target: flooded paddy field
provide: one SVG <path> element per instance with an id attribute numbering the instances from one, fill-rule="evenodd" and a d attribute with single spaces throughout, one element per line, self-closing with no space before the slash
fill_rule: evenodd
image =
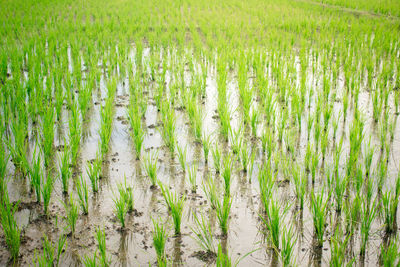
<path id="1" fill-rule="evenodd" d="M 241 3 L 210 2 L 212 8 L 194 1 L 158 3 L 119 1 L 95 5 L 90 1 L 81 7 L 65 2 L 46 6 L 39 1 L 18 12 L 11 3 L 2 3 L 8 11 L 17 12 L 24 23 L 44 13 L 54 19 L 35 26 L 18 26 L 18 20 L 8 22 L 1 48 L 0 101 L 1 105 L 0 184 L 0 265 L 10 266 L 341 266 L 345 264 L 357 266 L 395 266 L 400 260 L 398 234 L 400 187 L 400 127 L 399 122 L 400 74 L 398 18 L 387 10 L 378 15 L 376 5 L 359 12 L 348 12 L 349 7 L 334 7 L 307 2 L 257 3 L 273 17 L 265 18 L 253 5 Z M 12 35 L 12 28 L 24 36 L 34 36 L 30 41 L 22 41 Z M 149 15 L 154 8 L 165 17 Z M 282 11 L 282 18 L 269 12 Z M 74 25 L 75 21 L 85 21 L 85 25 Z"/>

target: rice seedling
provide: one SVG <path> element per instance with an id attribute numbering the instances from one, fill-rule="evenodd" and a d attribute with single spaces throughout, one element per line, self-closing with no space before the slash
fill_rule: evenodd
<path id="1" fill-rule="evenodd" d="M 369 234 L 373 220 L 375 219 L 376 211 L 376 209 L 374 205 L 375 200 L 374 202 L 364 202 L 361 206 L 361 211 L 362 215 L 360 231 L 361 236 L 360 255 L 365 255 L 366 250 L 368 241 L 369 239 Z"/>
<path id="2" fill-rule="evenodd" d="M 385 245 L 381 246 L 380 262 L 381 266 L 389 267 L 390 266 L 398 266 L 400 263 L 400 256 L 399 249 L 398 240 L 396 237 L 395 239 L 391 239 L 389 244 L 386 247 Z"/>
<path id="3" fill-rule="evenodd" d="M 124 177 L 124 184 L 120 183 L 117 185 L 120 196 L 123 199 L 126 204 L 127 212 L 132 212 L 134 208 L 133 189 L 132 187 L 128 187 L 126 183 L 126 177 Z"/>
<path id="4" fill-rule="evenodd" d="M 186 172 L 186 168 L 187 154 L 187 145 L 183 150 L 178 144 L 176 148 L 177 149 L 178 155 L 178 159 L 181 167 L 184 173 Z"/>
<path id="5" fill-rule="evenodd" d="M 54 131 L 54 121 L 55 123 L 54 108 L 50 105 L 45 108 L 45 111 L 42 118 L 42 145 L 43 149 L 44 159 L 45 166 L 49 166 L 52 154 L 53 154 Z"/>
<path id="6" fill-rule="evenodd" d="M 330 240 L 330 249 L 331 253 L 330 266 L 336 266 L 334 267 L 344 266 L 346 262 L 346 252 L 351 236 L 351 234 L 346 236 L 343 236 L 343 232 L 341 228 L 337 227 L 333 235 Z M 354 260 L 355 259 L 351 259 L 347 264 L 353 264 Z"/>
<path id="7" fill-rule="evenodd" d="M 273 248 L 277 251 L 279 251 L 280 247 L 280 242 L 281 236 L 280 238 L 281 223 L 288 209 L 288 206 L 284 206 L 282 210 L 281 206 L 275 201 L 274 201 L 272 197 L 269 201 L 268 209 L 266 211 L 266 218 L 265 218 L 261 216 L 261 218 L 267 229 L 269 234 L 269 238 L 271 242 Z"/>
<path id="8" fill-rule="evenodd" d="M 161 118 L 163 126 L 163 131 L 161 132 L 164 142 L 169 149 L 173 155 L 174 151 L 176 143 L 175 131 L 176 125 L 176 121 L 174 113 L 174 111 L 171 107 L 169 102 L 164 102 L 161 106 Z"/>
<path id="9" fill-rule="evenodd" d="M 243 144 L 243 131 L 241 126 L 240 128 L 236 130 L 237 131 L 231 129 L 230 132 L 230 140 L 232 147 L 232 152 L 237 155 L 240 151 Z"/>
<path id="10" fill-rule="evenodd" d="M 275 188 L 276 175 L 271 168 L 270 163 L 267 163 L 267 164 L 263 166 L 259 173 L 258 180 L 259 180 L 260 194 L 261 201 L 263 205 L 264 210 L 265 214 L 268 211 L 269 207 L 270 200 L 273 192 Z"/>
<path id="11" fill-rule="evenodd" d="M 323 246 L 322 245 L 324 241 L 324 237 L 326 226 L 326 220 L 328 209 L 328 201 L 329 197 L 327 197 L 324 201 L 325 195 L 323 190 L 318 194 L 317 194 L 313 191 L 312 190 L 311 197 L 310 207 L 312 214 L 313 218 L 314 230 L 317 240 L 319 246 Z"/>
<path id="12" fill-rule="evenodd" d="M 205 163 L 208 163 L 208 157 L 210 149 L 211 143 L 211 135 L 207 135 L 204 133 L 203 132 L 202 139 L 203 151 L 204 155 Z"/>
<path id="13" fill-rule="evenodd" d="M 59 266 L 60 258 L 66 245 L 66 236 L 64 235 L 60 236 L 58 240 L 57 247 L 57 251 L 54 250 L 56 249 L 55 244 L 54 244 L 48 239 L 46 235 L 44 235 L 42 245 L 43 243 L 43 253 L 41 256 L 37 255 L 36 256 L 34 260 L 34 266 Z M 35 253 L 36 255 L 36 250 Z"/>
<path id="14" fill-rule="evenodd" d="M 221 203 L 221 201 L 215 201 L 216 207 L 217 217 L 220 227 L 222 234 L 226 236 L 228 233 L 229 216 L 232 204 L 232 200 L 229 194 L 225 194 L 223 199 Z"/>
<path id="15" fill-rule="evenodd" d="M 216 171 L 216 173 L 219 173 L 221 168 L 221 153 L 219 148 L 218 145 L 215 145 L 213 151 L 212 149 L 212 154 L 214 167 Z"/>
<path id="16" fill-rule="evenodd" d="M 182 216 L 185 200 L 185 196 L 179 196 L 176 192 L 175 194 L 170 191 L 167 187 L 160 185 L 161 190 L 166 203 L 170 211 L 173 218 L 175 232 L 175 236 L 179 236 L 181 233 L 181 222 Z"/>
<path id="17" fill-rule="evenodd" d="M 125 228 L 125 220 L 128 210 L 127 204 L 125 201 L 124 194 L 118 196 L 120 197 L 116 197 L 116 195 L 113 199 L 114 205 L 114 212 L 118 220 L 120 221 L 122 228 Z"/>
<path id="18" fill-rule="evenodd" d="M 151 181 L 153 189 L 154 188 L 155 188 L 157 184 L 157 167 L 158 153 L 154 153 L 152 154 L 148 154 L 144 159 L 144 166 L 145 170 Z"/>
<path id="19" fill-rule="evenodd" d="M 32 157 L 32 162 L 29 168 L 30 180 L 31 188 L 32 192 L 34 190 L 36 197 L 36 201 L 39 203 L 41 200 L 41 194 L 42 180 L 44 175 L 43 172 L 41 164 L 41 158 L 39 153 L 37 152 L 37 148 L 35 147 Z"/>
<path id="20" fill-rule="evenodd" d="M 101 160 L 97 155 L 96 158 L 92 161 L 94 162 L 88 163 L 88 164 L 86 168 L 86 172 L 91 182 L 92 191 L 95 193 L 98 192 L 99 188 L 99 181 L 101 173 Z"/>
<path id="21" fill-rule="evenodd" d="M 214 235 L 213 234 L 211 227 L 209 223 L 207 223 L 206 219 L 202 213 L 199 218 L 198 214 L 194 214 L 194 217 L 195 227 L 190 227 L 193 232 L 195 236 L 194 238 L 200 246 L 203 249 L 207 252 L 208 252 L 215 255 Z"/>
<path id="22" fill-rule="evenodd" d="M 165 264 L 162 264 L 166 261 L 165 248 L 166 241 L 168 237 L 166 231 L 162 222 L 154 219 L 152 219 L 153 223 L 153 244 L 156 251 L 157 257 L 157 263 L 163 265 Z"/>
<path id="23" fill-rule="evenodd" d="M 79 176 L 81 177 L 77 180 L 76 185 L 78 197 L 79 204 L 82 210 L 83 214 L 87 215 L 88 213 L 89 202 L 88 199 L 88 187 L 86 182 L 82 175 Z"/>
<path id="24" fill-rule="evenodd" d="M 110 261 L 108 257 L 107 256 L 106 247 L 105 234 L 105 230 L 103 229 L 97 228 L 96 231 L 96 239 L 98 243 L 99 256 L 101 264 L 101 266 L 106 267 L 110 265 Z"/>
<path id="25" fill-rule="evenodd" d="M 136 154 L 137 161 L 140 157 L 144 139 L 144 135 L 145 135 L 144 131 L 142 127 L 141 118 L 141 113 L 138 106 L 133 104 L 131 99 L 131 103 L 128 109 L 128 117 L 130 125 L 132 129 L 130 133 L 132 139 L 134 143 L 134 146 Z"/>
<path id="26" fill-rule="evenodd" d="M 392 233 L 396 231 L 396 225 L 397 209 L 399 201 L 398 195 L 397 197 L 396 194 L 392 194 L 391 191 L 386 191 L 388 192 L 383 193 L 381 201 L 382 203 L 382 210 L 386 232 L 388 233 Z"/>
<path id="27" fill-rule="evenodd" d="M 4 238 L 12 258 L 14 263 L 15 263 L 18 257 L 20 252 L 19 253 L 21 242 L 21 230 L 18 225 L 15 219 L 15 214 L 18 208 L 18 204 L 13 205 L 9 199 L 8 192 L 2 188 L 2 194 L 0 206 L 0 215 L 1 223 L 3 230 L 4 234 Z"/>
<path id="28" fill-rule="evenodd" d="M 66 148 L 65 146 L 63 155 L 59 158 L 59 176 L 62 183 L 63 192 L 64 194 L 68 194 L 69 182 L 70 179 L 72 174 L 71 172 L 70 165 L 70 152 L 67 146 Z"/>
<path id="29" fill-rule="evenodd" d="M 295 188 L 295 192 L 297 199 L 299 202 L 299 208 L 302 210 L 304 207 L 304 197 L 306 193 L 307 187 L 307 180 L 305 175 L 302 171 L 298 165 L 293 168 L 292 173 L 292 178 Z"/>
<path id="30" fill-rule="evenodd" d="M 222 164 L 222 171 L 221 176 L 223 177 L 224 183 L 225 194 L 227 195 L 231 195 L 230 194 L 231 176 L 233 168 L 234 159 L 232 155 L 230 154 L 228 154 L 224 156 Z"/>
<path id="31" fill-rule="evenodd" d="M 50 173 L 50 171 L 47 176 L 46 181 L 42 180 L 41 193 L 41 194 L 43 198 L 43 204 L 44 212 L 47 216 L 48 214 L 48 207 L 50 203 L 50 199 L 54 188 L 54 180 Z"/>
<path id="32" fill-rule="evenodd" d="M 197 164 L 193 163 L 191 167 L 188 172 L 188 180 L 191 186 L 191 190 L 194 194 L 196 192 L 197 188 L 197 168 L 198 168 Z"/>
<path id="33" fill-rule="evenodd" d="M 334 184 L 334 195 L 336 203 L 336 211 L 341 212 L 342 208 L 343 199 L 344 199 L 345 190 L 347 189 L 348 183 L 348 177 L 346 176 L 342 177 L 341 175 L 337 175 Z"/>
<path id="34" fill-rule="evenodd" d="M 66 220 L 69 227 L 71 231 L 72 236 L 74 236 L 76 227 L 76 223 L 78 218 L 79 213 L 79 209 L 75 202 L 74 198 L 71 196 L 67 205 L 67 203 L 63 203 L 64 207 L 66 211 Z"/>
<path id="35" fill-rule="evenodd" d="M 92 257 L 85 255 L 81 260 L 82 264 L 86 267 L 96 267 L 98 266 L 97 261 L 97 256 L 95 252 Z"/>
<path id="36" fill-rule="evenodd" d="M 294 247 L 297 240 L 297 239 L 294 235 L 292 226 L 288 227 L 284 227 L 284 228 L 281 235 L 281 244 L 280 255 L 283 267 L 284 266 L 293 266 L 294 264 L 293 257 Z"/>
<path id="37" fill-rule="evenodd" d="M 219 243 L 216 259 L 216 266 L 219 267 L 231 267 L 232 265 L 230 257 L 227 254 L 223 253 L 222 249 L 220 244 Z"/>

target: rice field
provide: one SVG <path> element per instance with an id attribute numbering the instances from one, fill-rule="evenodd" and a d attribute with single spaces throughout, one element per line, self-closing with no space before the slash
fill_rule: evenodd
<path id="1" fill-rule="evenodd" d="M 400 264 L 400 243 L 399 239 L 400 163 L 400 2 L 395 0 L 319 0 L 230 0 L 182 0 L 44 1 L 2 0 L 0 7 L 0 266 L 396 266 Z"/>

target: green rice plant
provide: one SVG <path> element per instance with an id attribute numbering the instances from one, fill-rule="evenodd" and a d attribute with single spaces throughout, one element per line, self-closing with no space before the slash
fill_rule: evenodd
<path id="1" fill-rule="evenodd" d="M 217 144 L 216 144 L 212 150 L 212 154 L 214 167 L 216 171 L 216 173 L 219 173 L 221 168 L 221 153 L 219 148 Z"/>
<path id="2" fill-rule="evenodd" d="M 153 189 L 154 188 L 155 188 L 157 184 L 157 169 L 158 151 L 157 153 L 149 154 L 145 157 L 144 162 L 144 166 L 145 170 L 151 181 Z"/>
<path id="3" fill-rule="evenodd" d="M 267 229 L 269 234 L 269 238 L 272 244 L 273 248 L 277 251 L 279 251 L 280 247 L 280 238 L 281 224 L 286 213 L 288 209 L 288 206 L 284 206 L 282 210 L 281 206 L 271 197 L 269 201 L 268 209 L 266 211 L 266 219 L 262 216 L 260 216 L 263 222 Z"/>
<path id="4" fill-rule="evenodd" d="M 311 170 L 312 182 L 315 183 L 316 173 L 319 161 L 319 156 L 318 151 L 314 151 L 316 152 L 312 153 L 311 158 Z"/>
<path id="5" fill-rule="evenodd" d="M 250 154 L 248 148 L 247 144 L 245 141 L 241 147 L 239 157 L 242 167 L 243 171 L 247 173 L 249 165 L 251 161 L 251 156 L 255 153 Z"/>
<path id="6" fill-rule="evenodd" d="M 54 180 L 49 171 L 46 181 L 42 180 L 41 192 L 43 199 L 44 214 L 48 215 L 48 207 L 50 203 L 50 199 L 54 188 Z"/>
<path id="7" fill-rule="evenodd" d="M 126 183 L 126 175 L 124 178 L 124 184 L 120 183 L 117 184 L 117 187 L 121 198 L 123 198 L 127 208 L 127 212 L 132 212 L 134 208 L 133 187 L 128 187 Z"/>
<path id="8" fill-rule="evenodd" d="M 230 141 L 232 146 L 232 150 L 234 154 L 238 155 L 240 151 L 243 143 L 243 128 L 241 127 L 239 127 L 236 131 L 231 129 L 230 132 Z"/>
<path id="9" fill-rule="evenodd" d="M 341 228 L 337 227 L 335 230 L 334 234 L 330 239 L 330 249 L 331 253 L 330 266 L 337 267 L 344 266 L 346 262 L 346 252 L 351 236 L 351 234 L 346 236 L 343 236 L 343 232 Z M 347 264 L 346 266 L 350 266 L 354 263 L 354 259 L 351 259 Z"/>
<path id="10" fill-rule="evenodd" d="M 96 158 L 91 163 L 89 162 L 86 168 L 86 172 L 91 182 L 92 191 L 95 193 L 98 192 L 99 188 L 99 181 L 101 173 L 102 164 L 101 160 L 97 155 Z"/>
<path id="11" fill-rule="evenodd" d="M 260 117 L 259 112 L 254 109 L 250 117 L 250 123 L 253 137 L 257 137 L 257 130 L 258 124 L 260 120 L 259 117 Z"/>
<path id="12" fill-rule="evenodd" d="M 88 213 L 89 202 L 88 199 L 88 187 L 86 182 L 82 175 L 80 175 L 80 177 L 77 181 L 76 185 L 78 197 L 79 204 L 81 207 L 83 214 L 87 215 Z"/>
<path id="13" fill-rule="evenodd" d="M 323 189 L 319 194 L 315 194 L 314 190 L 313 192 L 312 190 L 311 197 L 310 207 L 312 214 L 313 218 L 314 230 L 317 240 L 319 246 L 323 245 L 325 229 L 326 229 L 326 220 L 328 209 L 328 202 L 329 198 L 328 196 L 326 200 L 324 200 L 325 196 Z"/>
<path id="14" fill-rule="evenodd" d="M 193 163 L 191 167 L 188 172 L 188 180 L 191 186 L 191 189 L 193 193 L 195 193 L 197 189 L 197 168 L 198 168 L 197 164 Z"/>
<path id="15" fill-rule="evenodd" d="M 203 191 L 204 191 L 207 198 L 210 203 L 212 209 L 216 209 L 218 200 L 218 196 L 217 189 L 215 185 L 214 181 L 210 175 L 207 182 L 203 183 Z"/>
<path id="16" fill-rule="evenodd" d="M 164 227 L 164 224 L 160 221 L 152 219 L 153 223 L 153 244 L 156 251 L 158 264 L 163 263 L 166 261 L 165 248 L 166 241 L 168 237 L 166 230 Z"/>
<path id="17" fill-rule="evenodd" d="M 232 265 L 230 257 L 227 254 L 223 253 L 220 243 L 218 246 L 218 250 L 216 258 L 216 267 L 231 267 Z"/>
<path id="18" fill-rule="evenodd" d="M 399 266 L 400 262 L 400 252 L 399 254 L 400 249 L 398 243 L 398 238 L 394 238 L 396 239 L 391 239 L 389 244 L 386 247 L 385 245 L 381 246 L 380 262 L 381 266 L 387 267 L 394 266 Z"/>
<path id="19" fill-rule="evenodd" d="M 211 135 L 207 135 L 204 133 L 203 132 L 202 139 L 203 151 L 204 155 L 205 163 L 208 163 L 208 157 L 210 149 L 211 143 Z"/>
<path id="20" fill-rule="evenodd" d="M 82 124 L 80 118 L 79 120 L 78 108 L 75 101 L 72 101 L 70 108 L 71 114 L 69 118 L 68 125 L 69 123 L 69 144 L 71 155 L 71 164 L 75 166 L 76 166 L 77 161 L 79 153 L 79 148 L 81 140 L 82 134 Z"/>
<path id="21" fill-rule="evenodd" d="M 66 219 L 67 223 L 70 228 L 72 236 L 74 236 L 75 231 L 76 227 L 76 223 L 78 218 L 79 213 L 79 209 L 75 202 L 74 198 L 71 196 L 69 200 L 69 203 L 63 203 L 64 207 L 66 211 Z"/>
<path id="22" fill-rule="evenodd" d="M 337 175 L 334 184 L 334 189 L 333 191 L 335 199 L 336 205 L 336 211 L 341 212 L 342 208 L 343 198 L 344 200 L 344 195 L 348 185 L 348 177 L 346 176 Z"/>
<path id="23" fill-rule="evenodd" d="M 54 109 L 52 105 L 48 105 L 45 109 L 42 119 L 42 138 L 41 138 L 44 157 L 45 161 L 44 160 L 45 166 L 49 166 L 52 154 L 53 154 L 54 131 L 54 121 L 55 123 Z"/>
<path id="24" fill-rule="evenodd" d="M 187 145 L 183 150 L 178 144 L 176 148 L 177 149 L 178 155 L 178 159 L 182 169 L 184 173 L 186 172 L 186 168 L 187 154 Z"/>
<path id="25" fill-rule="evenodd" d="M 181 222 L 182 216 L 185 200 L 185 196 L 179 196 L 176 192 L 175 194 L 170 191 L 167 187 L 160 185 L 160 187 L 166 203 L 171 213 L 174 222 L 175 232 L 175 236 L 179 236 L 181 233 Z"/>
<path id="26" fill-rule="evenodd" d="M 382 210 L 386 232 L 390 234 L 396 231 L 396 225 L 397 209 L 399 201 L 399 198 L 395 195 L 397 194 L 392 194 L 391 191 L 387 191 L 387 192 L 382 194 L 381 203 L 382 201 Z"/>
<path id="27" fill-rule="evenodd" d="M 229 108 L 226 103 L 221 105 L 219 103 L 218 110 L 219 116 L 220 118 L 221 126 L 220 130 L 223 137 L 224 137 L 225 141 L 228 141 L 229 135 L 231 128 L 230 118 L 231 116 L 231 112 Z"/>
<path id="28" fill-rule="evenodd" d="M 112 126 L 114 114 L 113 97 L 108 97 L 104 106 L 101 107 L 101 120 L 99 133 L 100 137 L 100 146 L 101 158 L 105 158 L 103 157 L 108 153 L 109 149 L 109 142 L 111 138 L 112 130 Z"/>
<path id="29" fill-rule="evenodd" d="M 265 214 L 268 211 L 269 207 L 270 200 L 273 192 L 275 188 L 276 174 L 277 173 L 273 173 L 272 166 L 271 168 L 270 163 L 268 163 L 262 167 L 259 173 L 258 180 L 259 180 L 260 194 L 261 201 L 263 205 L 264 210 Z"/>
<path id="30" fill-rule="evenodd" d="M 341 116 L 342 114 L 340 110 L 338 114 L 335 118 L 334 116 L 334 119 L 332 121 L 333 135 L 333 139 L 336 140 L 338 126 L 341 118 Z"/>
<path id="31" fill-rule="evenodd" d="M 57 251 L 54 250 L 56 249 L 55 244 L 54 244 L 49 240 L 48 239 L 46 235 L 44 235 L 43 238 L 43 252 L 42 256 L 36 255 L 36 250 L 35 253 L 34 266 L 59 266 L 59 262 L 64 249 L 64 246 L 66 246 L 66 236 L 64 235 L 61 236 L 58 241 L 57 247 Z"/>
<path id="32" fill-rule="evenodd" d="M 370 176 L 370 171 L 372 163 L 372 161 L 374 154 L 374 150 L 375 150 L 373 146 L 371 146 L 371 138 L 365 147 L 364 152 L 365 150 L 364 159 L 364 173 L 367 178 L 371 177 Z"/>
<path id="33" fill-rule="evenodd" d="M 360 251 L 360 255 L 365 255 L 368 239 L 369 241 L 369 234 L 372 224 L 372 223 L 375 218 L 376 214 L 375 201 L 374 201 L 370 203 L 365 201 L 362 205 L 361 208 L 362 208 L 361 212 L 362 214 L 360 231 L 361 239 Z"/>
<path id="34" fill-rule="evenodd" d="M 97 255 L 95 252 L 92 257 L 85 255 L 81 260 L 81 261 L 83 265 L 83 266 L 88 267 L 96 267 L 98 266 L 97 261 Z"/>
<path id="35" fill-rule="evenodd" d="M 11 137 L 5 141 L 9 150 L 13 163 L 16 168 L 21 171 L 22 175 L 26 175 L 28 170 L 28 163 L 26 158 L 27 144 L 25 140 L 26 134 L 26 127 L 23 121 L 12 117 L 11 126 L 11 131 L 14 138 L 14 142 L 11 141 Z"/>
<path id="36" fill-rule="evenodd" d="M 307 140 L 311 139 L 310 138 L 310 135 L 314 121 L 314 115 L 313 117 L 310 113 L 307 120 Z"/>
<path id="37" fill-rule="evenodd" d="M 221 204 L 220 200 L 215 202 L 216 206 L 217 218 L 223 235 L 226 236 L 228 233 L 229 216 L 232 204 L 232 200 L 229 194 L 225 194 Z"/>
<path id="38" fill-rule="evenodd" d="M 99 255 L 101 266 L 106 267 L 107 267 L 110 265 L 110 261 L 107 256 L 106 247 L 105 233 L 104 229 L 97 228 L 96 231 L 96 237 L 98 244 Z"/>
<path id="39" fill-rule="evenodd" d="M 21 242 L 21 230 L 18 225 L 15 219 L 15 214 L 18 208 L 18 204 L 13 205 L 9 200 L 8 192 L 1 187 L 1 194 L 2 196 L 0 200 L 0 214 L 1 224 L 3 229 L 5 241 L 9 250 L 14 263 L 15 263 L 19 255 L 19 251 Z"/>
<path id="40" fill-rule="evenodd" d="M 210 225 L 202 213 L 200 217 L 195 214 L 194 215 L 195 227 L 190 227 L 193 232 L 195 236 L 194 238 L 200 246 L 203 249 L 207 252 L 208 252 L 215 255 L 215 253 L 214 236 Z"/>
<path id="41" fill-rule="evenodd" d="M 294 249 L 297 239 L 294 234 L 292 226 L 288 227 L 284 226 L 283 228 L 284 228 L 281 235 L 281 244 L 280 255 L 283 267 L 284 266 L 294 266 L 293 255 Z"/>
<path id="42" fill-rule="evenodd" d="M 114 206 L 114 212 L 119 221 L 120 221 L 122 228 L 125 228 L 125 220 L 128 210 L 127 204 L 125 201 L 124 195 L 121 195 L 120 193 L 119 197 L 115 197 L 113 198 Z"/>
<path id="43" fill-rule="evenodd" d="M 35 147 L 32 157 L 32 161 L 29 167 L 29 173 L 30 177 L 31 189 L 35 191 L 36 199 L 38 203 L 41 201 L 41 192 L 42 182 L 43 172 L 41 164 L 41 160 L 40 153 L 37 152 L 37 147 Z"/>
<path id="44" fill-rule="evenodd" d="M 63 155 L 60 157 L 59 158 L 59 176 L 62 183 L 63 193 L 66 194 L 68 193 L 69 183 L 72 173 L 70 167 L 70 151 L 67 146 L 65 146 Z"/>
<path id="45" fill-rule="evenodd" d="M 231 195 L 230 194 L 231 176 L 233 169 L 234 158 L 232 154 L 229 153 L 224 156 L 222 164 L 222 171 L 221 176 L 223 177 L 224 183 L 225 194 L 227 195 Z"/>
<path id="46" fill-rule="evenodd" d="M 171 107 L 169 102 L 163 102 L 160 109 L 161 113 L 161 118 L 163 126 L 163 130 L 161 134 L 166 145 L 170 150 L 173 155 L 174 151 L 176 143 L 175 131 L 176 125 L 176 120 L 175 116 L 174 111 Z"/>
<path id="47" fill-rule="evenodd" d="M 130 134 L 133 141 L 136 154 L 137 161 L 140 157 L 144 139 L 144 135 L 145 135 L 142 125 L 141 120 L 141 113 L 138 106 L 132 103 L 133 102 L 131 99 L 131 103 L 128 109 L 128 117 L 132 131 L 130 131 Z"/>
<path id="48" fill-rule="evenodd" d="M 304 197 L 306 193 L 307 187 L 307 178 L 301 169 L 297 164 L 292 170 L 292 177 L 293 183 L 295 187 L 295 193 L 297 198 L 299 202 L 299 207 L 302 211 L 303 210 L 304 206 Z"/>

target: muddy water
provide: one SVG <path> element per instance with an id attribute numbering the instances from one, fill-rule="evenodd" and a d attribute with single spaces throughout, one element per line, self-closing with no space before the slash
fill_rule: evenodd
<path id="1" fill-rule="evenodd" d="M 255 251 L 240 261 L 239 266 L 279 266 L 279 259 L 265 241 L 264 227 L 258 216 L 262 212 L 257 177 L 258 170 L 265 160 L 259 141 L 246 137 L 246 141 L 257 151 L 253 174 L 239 171 L 239 162 L 235 166 L 231 188 L 233 199 L 228 238 L 221 238 L 215 211 L 211 210 L 201 186 L 210 173 L 222 192 L 222 178 L 215 174 L 211 154 L 206 165 L 201 145 L 195 141 L 186 113 L 178 100 L 175 107 L 177 140 L 179 145 L 188 148 L 187 165 L 198 164 L 197 180 L 198 190 L 193 193 L 176 157 L 172 156 L 162 141 L 159 115 L 152 94 L 154 85 L 150 82 L 145 88 L 148 104 L 143 123 L 146 133 L 142 154 L 158 150 L 158 178 L 176 192 L 187 195 L 183 216 L 181 237 L 173 237 L 173 223 L 159 189 L 151 189 L 149 179 L 145 174 L 140 161 L 136 158 L 129 133 L 130 127 L 126 118 L 126 111 L 129 101 L 129 80 L 118 85 L 115 101 L 115 114 L 109 152 L 103 166 L 103 177 L 100 181 L 99 193 L 90 195 L 89 216 L 79 216 L 75 236 L 68 236 L 68 246 L 61 260 L 63 266 L 78 266 L 83 255 L 91 255 L 96 249 L 95 231 L 97 227 L 105 228 L 107 251 L 113 266 L 147 266 L 156 264 L 156 256 L 152 243 L 152 218 L 160 218 L 168 226 L 169 234 L 166 251 L 172 265 L 203 266 L 210 265 L 193 255 L 202 249 L 193 238 L 194 214 L 204 214 L 209 218 L 215 237 L 215 245 L 220 243 L 234 262 L 250 251 Z M 9 163 L 9 176 L 16 176 L 7 183 L 11 201 L 21 200 L 20 208 L 16 215 L 16 220 L 23 230 L 20 265 L 25 266 L 31 263 L 35 250 L 41 251 L 41 237 L 46 235 L 55 242 L 62 232 L 68 233 L 64 218 L 65 214 L 62 202 L 69 199 L 61 193 L 61 182 L 57 180 L 50 207 L 50 218 L 43 218 L 41 205 L 35 203 L 34 195 L 30 193 L 28 184 L 16 174 L 13 165 Z M 291 208 L 284 219 L 284 224 L 293 223 L 297 240 L 294 250 L 295 261 L 301 266 L 328 265 L 330 256 L 329 242 L 325 241 L 322 248 L 315 247 L 312 217 L 307 200 L 304 211 L 297 210 L 293 184 L 285 182 L 279 185 L 274 195 L 279 202 L 289 204 Z M 74 177 L 82 174 L 90 185 L 85 171 L 87 162 L 95 158 L 99 143 L 100 109 L 106 95 L 105 77 L 101 78 L 100 87 L 93 91 L 93 105 L 84 124 L 79 163 Z M 225 151 L 230 150 L 230 144 L 218 139 L 219 121 L 216 115 L 217 104 L 216 69 L 210 64 L 207 77 L 206 96 L 202 105 L 204 114 L 203 127 L 205 132 L 214 136 L 213 143 L 217 143 Z M 126 176 L 127 185 L 134 187 L 135 212 L 127 216 L 127 230 L 122 230 L 115 216 L 113 199 L 117 193 L 117 184 L 123 182 Z M 376 147 L 373 168 L 380 156 L 377 128 L 372 119 L 372 105 L 368 91 L 364 89 L 360 94 L 359 104 L 366 118 L 366 137 L 371 136 L 371 143 Z M 378 217 L 374 222 L 364 263 L 367 267 L 377 265 L 379 249 L 383 239 L 382 220 Z M 228 101 L 232 109 L 231 123 L 233 129 L 238 129 L 241 122 L 240 104 L 235 73 L 228 74 Z M 304 112 L 301 131 L 298 136 L 295 154 L 302 162 L 308 142 L 313 142 L 313 135 L 307 140 L 307 116 L 314 113 L 315 93 L 308 109 Z M 400 127 L 397 123 L 388 167 L 388 186 L 392 185 L 397 174 L 400 157 Z M 349 152 L 349 133 L 354 107 L 350 106 L 347 119 L 340 118 L 336 141 L 344 136 L 343 156 Z M 64 109 L 62 122 L 56 124 L 55 147 L 62 145 L 68 134 L 68 111 Z M 321 85 L 320 72 L 314 77 L 310 69 L 308 76 L 308 86 L 318 91 Z M 9 255 L 5 248 L 3 233 L 0 233 L 0 265 L 6 265 Z M 328 241 L 337 214 L 331 208 L 327 221 L 327 236 Z M 336 142 L 331 137 L 326 162 L 332 162 L 332 150 Z M 354 241 L 353 252 L 347 258 L 358 257 L 359 241 Z M 324 173 L 321 162 L 315 187 L 319 187 Z M 334 103 L 334 116 L 338 116 L 342 105 L 340 99 Z M 344 85 L 343 75 L 338 76 L 338 98 Z M 186 68 L 185 78 L 189 83 L 191 75 Z M 74 181 L 70 182 L 70 193 L 75 191 Z M 148 58 L 149 49 L 144 49 L 144 59 Z M 63 153 L 61 149 L 54 154 L 56 159 Z M 320 63 L 311 60 L 310 65 L 314 64 L 321 69 Z M 286 180 L 280 172 L 277 180 Z M 357 232 L 354 240 L 361 240 Z M 167 88 L 172 78 L 168 75 Z M 29 150 L 33 152 L 33 140 Z M 277 149 L 281 149 L 282 144 L 277 144 Z M 254 106 L 258 105 L 254 97 Z"/>

